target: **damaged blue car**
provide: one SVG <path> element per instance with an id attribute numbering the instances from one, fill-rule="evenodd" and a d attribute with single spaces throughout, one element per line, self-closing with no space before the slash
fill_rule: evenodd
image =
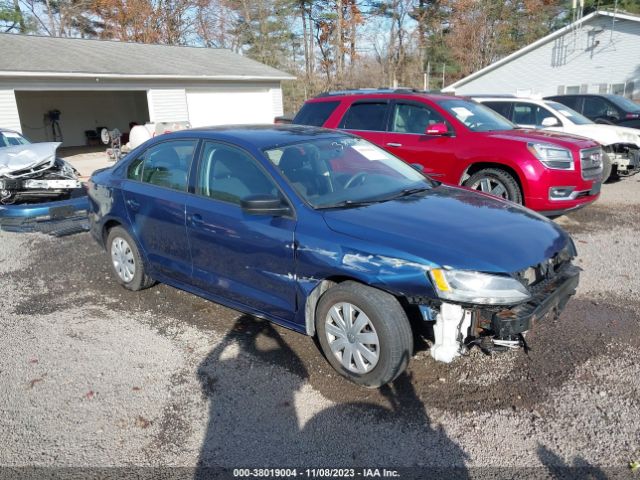
<path id="1" fill-rule="evenodd" d="M 488 352 L 526 346 L 525 333 L 548 315 L 558 315 L 578 286 L 579 269 L 571 263 L 577 252 L 570 237 L 554 223 L 520 206 L 489 195 L 440 184 L 389 153 L 354 135 L 319 128 L 288 125 L 227 127 L 181 131 L 150 140 L 114 166 L 94 173 L 89 183 L 89 218 L 93 236 L 106 250 L 115 280 L 129 290 L 140 290 L 162 282 L 316 338 L 328 362 L 345 377 L 366 387 L 378 387 L 395 379 L 406 367 L 414 352 L 414 331 L 427 324 L 434 328 L 430 353 L 435 360 L 450 362 L 474 345 Z"/>
<path id="2" fill-rule="evenodd" d="M 55 235 L 63 235 L 88 229 L 86 192 L 78 176 L 78 172 L 66 161 L 56 156 L 56 151 L 60 144 L 56 142 L 33 143 L 17 132 L 0 128 L 0 228 L 7 231 L 22 232 L 38 231 Z"/>

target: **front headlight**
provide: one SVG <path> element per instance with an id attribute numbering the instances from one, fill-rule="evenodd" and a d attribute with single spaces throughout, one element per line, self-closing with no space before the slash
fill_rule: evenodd
<path id="1" fill-rule="evenodd" d="M 529 292 L 519 281 L 511 277 L 495 275 L 469 271 L 437 269 L 431 269 L 429 273 L 439 298 L 464 303 L 495 305 L 511 305 L 520 303 L 532 297 Z"/>
<path id="2" fill-rule="evenodd" d="M 574 163 L 572 153 L 570 150 L 550 144 L 538 143 L 528 143 L 527 147 L 530 152 L 547 167 L 551 169 L 564 170 L 574 170 Z"/>

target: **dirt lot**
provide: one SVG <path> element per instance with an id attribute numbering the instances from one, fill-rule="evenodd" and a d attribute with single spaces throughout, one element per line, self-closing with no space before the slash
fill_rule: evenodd
<path id="1" fill-rule="evenodd" d="M 579 291 L 559 320 L 542 323 L 528 337 L 532 350 L 527 356 L 521 351 L 489 357 L 476 351 L 448 366 L 433 362 L 425 344 L 420 347 L 408 371 L 393 386 L 376 391 L 359 388 L 336 376 L 310 339 L 163 285 L 138 293 L 125 291 L 111 278 L 106 256 L 86 233 L 60 239 L 37 235 L 0 233 L 0 466 L 105 466 L 324 467 L 460 467 L 463 474 L 484 471 L 475 467 L 539 467 L 530 471 L 554 477 L 561 467 L 589 467 L 597 479 L 601 473 L 629 475 L 628 462 L 640 459 L 640 364 L 638 358 L 640 315 L 640 208 L 640 178 L 606 185 L 599 203 L 558 221 L 573 234 L 580 253 L 578 263 L 584 270 Z"/>

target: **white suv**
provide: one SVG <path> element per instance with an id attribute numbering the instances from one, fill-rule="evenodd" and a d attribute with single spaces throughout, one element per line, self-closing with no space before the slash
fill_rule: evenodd
<path id="1" fill-rule="evenodd" d="M 554 101 L 512 97 L 474 97 L 474 100 L 491 108 L 520 127 L 524 128 L 553 130 L 585 137 L 596 141 L 602 145 L 605 153 L 603 161 L 603 182 L 613 175 L 627 176 L 637 173 L 640 168 L 640 130 L 612 125 L 597 124 L 567 106 Z"/>

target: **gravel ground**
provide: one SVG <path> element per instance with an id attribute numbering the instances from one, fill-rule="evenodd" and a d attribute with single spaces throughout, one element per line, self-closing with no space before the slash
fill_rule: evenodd
<path id="1" fill-rule="evenodd" d="M 637 361 L 640 319 L 640 239 L 638 235 L 640 183 L 633 178 L 605 186 L 599 203 L 556 221 L 572 232 L 580 253 L 578 263 L 584 270 L 579 291 L 559 320 L 543 322 L 527 337 L 533 350 L 527 355 L 520 351 L 488 357 L 476 351 L 448 366 L 431 360 L 426 344 L 420 345 L 407 374 L 380 391 L 361 389 L 340 378 L 327 364 L 311 339 L 163 285 L 135 293 L 120 288 L 110 276 L 106 256 L 86 233 L 56 240 L 39 234 L 0 234 L 0 466 L 88 466 L 339 467 L 461 467 L 477 473 L 476 467 L 539 467 L 535 475 L 555 476 L 558 467 L 591 467 L 593 475 L 627 474 L 628 461 L 640 459 L 640 366 Z"/>

